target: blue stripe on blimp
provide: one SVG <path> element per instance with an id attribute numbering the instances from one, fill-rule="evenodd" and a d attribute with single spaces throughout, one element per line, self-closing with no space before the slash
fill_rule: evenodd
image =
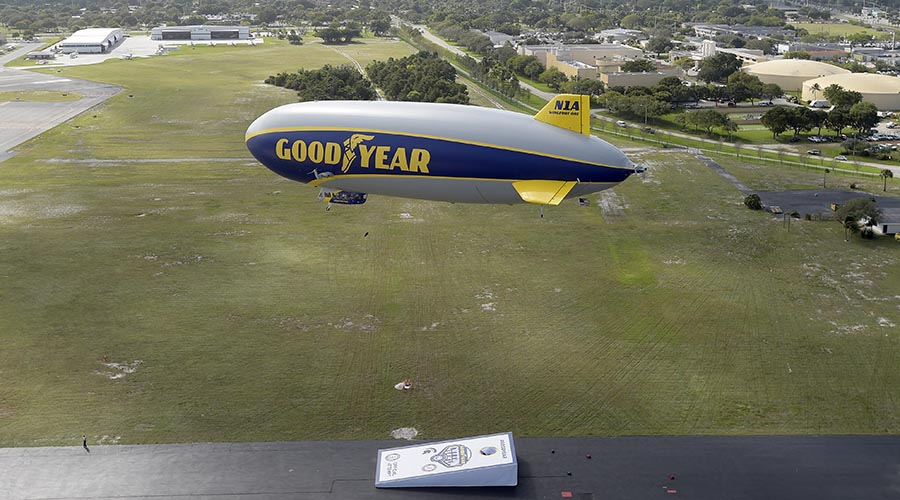
<path id="1" fill-rule="evenodd" d="M 259 161 L 276 173 L 293 180 L 308 183 L 327 172 L 336 175 L 376 175 L 381 174 L 453 178 L 521 180 L 539 179 L 607 183 L 616 183 L 624 180 L 634 171 L 628 168 L 613 167 L 566 158 L 564 150 L 552 156 L 488 145 L 475 144 L 444 139 L 378 132 L 345 130 L 305 130 L 301 131 L 276 131 L 254 135 L 247 140 L 247 147 Z"/>

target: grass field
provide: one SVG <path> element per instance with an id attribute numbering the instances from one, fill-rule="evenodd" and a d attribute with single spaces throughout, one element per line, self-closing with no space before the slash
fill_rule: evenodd
<path id="1" fill-rule="evenodd" d="M 860 33 L 874 36 L 878 38 L 890 37 L 888 33 L 881 32 L 874 29 L 847 23 L 791 23 L 795 28 L 807 30 L 810 34 L 819 34 L 821 33 L 834 36 L 845 36 Z"/>
<path id="2" fill-rule="evenodd" d="M 372 196 L 366 205 L 324 211 L 314 189 L 279 178 L 249 158 L 242 136 L 251 119 L 294 96 L 260 83 L 269 73 L 341 62 L 344 56 L 325 46 L 268 44 L 254 48 L 217 47 L 157 58 L 65 69 L 63 74 L 120 84 L 128 90 L 103 106 L 27 143 L 0 171 L 0 446 L 80 444 L 81 433 L 105 443 L 385 438 L 392 429 L 414 426 L 425 439 L 510 430 L 520 436 L 672 434 L 900 433 L 898 310 L 900 291 L 900 250 L 892 240 L 844 242 L 840 225 L 797 221 L 789 232 L 769 216 L 743 208 L 741 195 L 726 181 L 683 152 L 631 151 L 650 171 L 594 198 L 587 209 L 569 201 L 539 219 L 537 206 L 452 205 Z M 816 186 L 816 175 L 736 164 L 737 178 L 773 187 Z M 369 39 L 349 49 L 358 61 L 409 53 L 405 45 Z M 399 393 L 392 386 L 409 377 L 416 387 Z"/>

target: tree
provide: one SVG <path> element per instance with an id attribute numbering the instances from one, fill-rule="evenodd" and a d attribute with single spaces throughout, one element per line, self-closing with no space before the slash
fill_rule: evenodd
<path id="1" fill-rule="evenodd" d="M 842 224 L 845 230 L 845 241 L 849 241 L 848 234 L 852 234 L 859 231 L 859 225 L 857 220 L 853 216 L 847 215 L 844 219 Z"/>
<path id="2" fill-rule="evenodd" d="M 265 83 L 296 90 L 300 101 L 329 100 L 373 100 L 376 96 L 372 83 L 361 75 L 356 69 L 348 65 L 336 66 L 325 65 L 320 70 L 301 70 L 296 73 L 282 73 L 266 78 Z"/>
<path id="3" fill-rule="evenodd" d="M 828 113 L 826 120 L 826 126 L 836 131 L 834 135 L 839 136 L 844 128 L 850 124 L 849 110 L 846 108 L 836 108 Z"/>
<path id="4" fill-rule="evenodd" d="M 833 105 L 837 107 L 844 107 L 848 108 L 862 101 L 862 94 L 855 91 L 848 91 L 839 85 L 835 84 L 831 84 L 824 89 L 823 93 L 826 99 Z"/>
<path id="5" fill-rule="evenodd" d="M 539 77 L 539 81 L 546 84 L 558 92 L 561 84 L 569 79 L 564 73 L 560 72 L 557 68 L 551 67 L 542 72 Z"/>
<path id="6" fill-rule="evenodd" d="M 844 221 L 846 228 L 852 232 L 859 231 L 858 221 L 862 221 L 864 225 L 877 221 L 883 215 L 872 198 L 866 197 L 864 198 L 856 198 L 849 200 L 842 204 L 838 208 L 835 213 L 837 220 Z"/>
<path id="7" fill-rule="evenodd" d="M 811 128 L 817 128 L 817 135 L 821 135 L 821 129 L 825 124 L 827 120 L 828 116 L 827 112 L 823 110 L 812 110 L 810 117 L 811 123 Z"/>
<path id="8" fill-rule="evenodd" d="M 764 84 L 760 93 L 760 97 L 763 99 L 767 99 L 771 103 L 773 99 L 782 95 L 783 95 L 783 90 L 777 84 L 771 83 L 767 83 L 769 84 Z"/>
<path id="9" fill-rule="evenodd" d="M 629 61 L 621 65 L 621 72 L 632 72 L 636 73 L 647 72 L 652 72 L 656 71 L 656 68 L 652 61 L 645 59 L 638 59 Z"/>
<path id="10" fill-rule="evenodd" d="M 763 126 L 764 126 L 773 132 L 773 139 L 777 138 L 777 136 L 790 128 L 790 113 L 786 107 L 782 106 L 776 106 L 767 111 L 761 118 L 760 120 Z"/>
<path id="11" fill-rule="evenodd" d="M 728 120 L 726 116 L 714 110 L 702 110 L 686 113 L 687 117 L 687 122 L 696 127 L 705 129 L 708 135 L 712 133 L 712 128 L 726 125 Z"/>
<path id="12" fill-rule="evenodd" d="M 766 39 L 766 40 L 751 39 L 746 41 L 745 49 L 762 50 L 764 54 L 769 55 L 775 54 L 774 46 L 771 40 Z"/>
<path id="13" fill-rule="evenodd" d="M 822 89 L 819 83 L 814 83 L 810 88 L 810 90 L 813 94 L 813 99 L 817 99 L 818 94 Z"/>
<path id="14" fill-rule="evenodd" d="M 369 24 L 369 29 L 377 36 L 382 36 L 386 34 L 390 29 L 391 25 L 390 19 L 386 17 L 382 17 L 371 20 Z"/>
<path id="15" fill-rule="evenodd" d="M 763 85 L 757 76 L 739 71 L 728 76 L 726 88 L 733 100 L 740 102 L 748 99 L 752 99 L 761 96 L 763 89 Z"/>
<path id="16" fill-rule="evenodd" d="M 649 39 L 645 48 L 649 51 L 657 54 L 657 57 L 659 57 L 661 53 L 666 52 L 672 49 L 673 45 L 671 40 L 667 37 L 661 36 L 654 36 Z"/>
<path id="17" fill-rule="evenodd" d="M 359 28 L 352 25 L 341 26 L 336 24 L 318 30 L 313 34 L 316 36 L 323 39 L 324 43 L 328 44 L 341 43 L 350 43 L 354 37 L 360 37 L 361 32 Z"/>
<path id="18" fill-rule="evenodd" d="M 752 210 L 758 210 L 762 209 L 762 203 L 759 195 L 755 193 L 751 193 L 745 197 L 744 202 L 745 206 Z"/>
<path id="19" fill-rule="evenodd" d="M 816 126 L 816 118 L 813 111 L 811 109 L 803 107 L 792 107 L 788 109 L 789 126 L 794 130 L 794 138 L 802 131 L 807 131 Z"/>
<path id="20" fill-rule="evenodd" d="M 576 94 L 587 95 L 594 97 L 601 95 L 604 90 L 604 84 L 600 80 L 580 78 L 575 78 L 562 83 L 560 87 L 560 92 Z"/>
<path id="21" fill-rule="evenodd" d="M 867 142 L 861 139 L 853 138 L 851 137 L 841 142 L 842 152 L 844 154 L 858 155 L 864 151 L 868 148 Z"/>
<path id="22" fill-rule="evenodd" d="M 852 125 L 856 127 L 861 134 L 867 131 L 878 123 L 879 119 L 877 115 L 877 109 L 874 104 L 867 102 L 859 102 L 850 107 L 849 115 Z"/>
<path id="23" fill-rule="evenodd" d="M 718 53 L 715 55 L 707 58 L 700 61 L 700 70 L 697 77 L 708 83 L 713 82 L 723 82 L 732 74 L 739 70 L 743 63 L 737 57 L 732 54 L 726 53 Z"/>
<path id="24" fill-rule="evenodd" d="M 784 59 L 800 59 L 809 60 L 811 57 L 809 53 L 805 51 L 797 50 L 799 51 L 789 51 L 784 53 Z"/>
<path id="25" fill-rule="evenodd" d="M 886 192 L 886 183 L 888 178 L 893 178 L 893 171 L 889 169 L 885 169 L 881 170 L 880 175 L 883 179 L 883 192 Z"/>
<path id="26" fill-rule="evenodd" d="M 451 64 L 432 52 L 422 51 L 400 59 L 390 58 L 386 61 L 375 61 L 366 66 L 366 72 L 372 80 L 384 93 L 389 100 L 396 100 L 426 102 L 442 102 L 468 104 L 468 94 L 466 86 L 456 82 L 456 70 Z M 496 66 L 505 68 L 502 64 Z"/>

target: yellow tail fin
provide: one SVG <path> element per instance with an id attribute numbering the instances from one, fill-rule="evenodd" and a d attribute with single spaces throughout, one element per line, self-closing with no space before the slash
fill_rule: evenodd
<path id="1" fill-rule="evenodd" d="M 587 135 L 590 135 L 590 97 L 586 95 L 560 94 L 550 101 L 533 117 L 538 120 L 556 126 Z"/>

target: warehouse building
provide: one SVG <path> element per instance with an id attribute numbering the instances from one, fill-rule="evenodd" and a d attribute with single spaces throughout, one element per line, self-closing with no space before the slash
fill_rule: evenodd
<path id="1" fill-rule="evenodd" d="M 247 26 L 222 26 L 192 25 L 190 26 L 172 26 L 156 27 L 151 30 L 151 40 L 162 40 L 166 41 L 181 40 L 199 41 L 222 40 L 250 40 L 250 28 Z"/>
<path id="2" fill-rule="evenodd" d="M 123 30 L 118 28 L 91 28 L 77 31 L 71 36 L 58 44 L 59 50 L 64 53 L 71 53 L 75 52 L 80 54 L 107 53 L 124 39 L 125 35 Z"/>
<path id="3" fill-rule="evenodd" d="M 822 90 L 833 84 L 838 85 L 846 90 L 859 92 L 863 97 L 863 101 L 870 102 L 880 110 L 888 110 L 895 111 L 900 110 L 900 78 L 893 76 L 869 73 L 848 73 L 822 77 L 804 81 L 802 88 L 802 100 L 807 101 L 822 98 Z M 813 90 L 814 85 L 818 85 L 817 90 Z"/>
<path id="4" fill-rule="evenodd" d="M 741 69 L 747 73 L 756 76 L 764 83 L 777 85 L 786 91 L 801 91 L 804 81 L 826 76 L 845 74 L 850 74 L 849 70 L 830 64 L 815 61 L 798 59 L 781 59 L 754 64 Z"/>

